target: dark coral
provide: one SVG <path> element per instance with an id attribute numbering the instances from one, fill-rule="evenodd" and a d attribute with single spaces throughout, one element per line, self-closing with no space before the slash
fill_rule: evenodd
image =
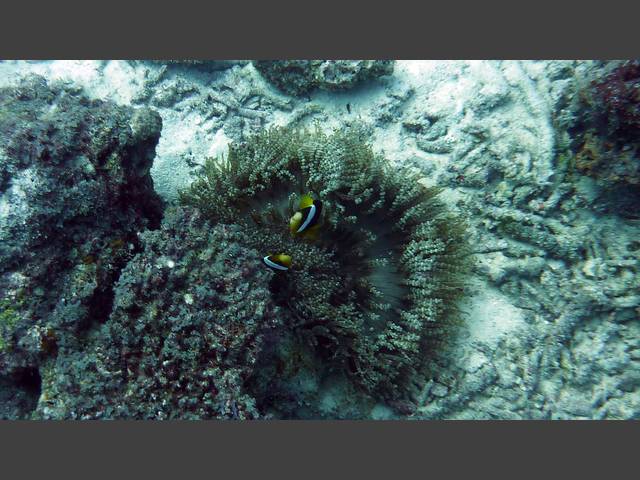
<path id="1" fill-rule="evenodd" d="M 252 375 L 266 339 L 280 324 L 269 290 L 269 282 L 273 274 L 262 266 L 258 253 L 242 246 L 245 233 L 236 225 L 210 225 L 197 212 L 168 210 L 160 230 L 140 234 L 141 250 L 124 269 L 116 285 L 113 311 L 103 326 L 88 338 L 84 349 L 62 349 L 57 358 L 43 373 L 43 396 L 35 415 L 40 418 L 91 418 L 188 419 L 211 418 L 248 419 L 261 417 L 253 398 L 245 389 L 246 380 Z"/>
<path id="2" fill-rule="evenodd" d="M 361 60 L 357 61 L 343 60 L 263 60 L 254 62 L 255 67 L 272 83 L 278 88 L 286 93 L 296 96 L 304 95 L 316 89 L 335 91 L 348 89 L 359 83 L 393 73 L 394 61 L 378 60 Z"/>
<path id="3" fill-rule="evenodd" d="M 607 136 L 617 143 L 640 142 L 640 61 L 630 61 L 616 68 L 603 78 L 592 82 L 593 96 L 600 108 L 596 113 L 597 120 L 601 122 Z"/>
<path id="4" fill-rule="evenodd" d="M 38 368 L 43 360 L 55 354 L 59 346 L 77 342 L 90 327 L 105 320 L 110 310 L 113 296 L 112 287 L 121 270 L 137 249 L 137 232 L 158 225 L 162 214 L 162 204 L 154 190 L 149 172 L 161 130 L 161 118 L 149 109 L 134 110 L 107 102 L 89 100 L 77 89 L 61 84 L 49 86 L 41 77 L 33 77 L 14 87 L 0 89 L 0 309 L 0 376 L 9 382 L 16 378 L 15 372 Z"/>
<path id="5" fill-rule="evenodd" d="M 625 216 L 637 217 L 640 206 L 640 61 L 629 61 L 621 63 L 587 83 L 581 88 L 572 107 L 573 121 L 568 129 L 571 136 L 572 160 L 568 163 L 578 172 L 594 179 L 602 191 L 598 201 L 606 209 L 612 209 Z"/>

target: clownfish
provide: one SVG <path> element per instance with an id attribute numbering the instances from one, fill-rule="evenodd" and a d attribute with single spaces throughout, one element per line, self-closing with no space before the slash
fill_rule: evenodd
<path id="1" fill-rule="evenodd" d="M 319 221 L 322 209 L 322 202 L 319 200 L 314 200 L 309 193 L 302 196 L 299 205 L 299 210 L 290 218 L 290 231 L 292 235 L 296 235 L 315 236 L 319 227 Z"/>
<path id="2" fill-rule="evenodd" d="M 286 271 L 290 269 L 292 262 L 291 256 L 284 254 L 277 254 L 273 255 L 268 255 L 263 258 L 263 262 L 269 267 L 275 270 L 282 271 Z"/>

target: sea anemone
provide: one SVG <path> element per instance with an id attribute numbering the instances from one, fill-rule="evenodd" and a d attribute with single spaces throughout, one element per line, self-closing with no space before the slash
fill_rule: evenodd
<path id="1" fill-rule="evenodd" d="M 352 127 L 326 135 L 318 127 L 313 131 L 274 128 L 261 132 L 243 143 L 231 144 L 226 158 L 208 158 L 198 178 L 180 195 L 181 203 L 198 208 L 211 222 L 242 224 L 247 245 L 267 255 L 287 255 L 290 268 L 272 272 L 271 291 L 289 331 L 298 339 L 295 359 L 275 358 L 280 375 L 302 357 L 318 359 L 323 368 L 342 371 L 362 390 L 378 399 L 391 400 L 407 398 L 410 385 L 448 335 L 458 316 L 457 302 L 463 294 L 464 279 L 469 265 L 463 222 L 449 212 L 438 198 L 439 189 L 424 187 L 417 174 L 391 164 L 374 153 L 361 129 Z M 308 235 L 298 234 L 290 224 L 300 220 L 300 201 L 306 195 L 321 202 L 322 208 L 314 233 Z M 301 344 L 307 353 L 299 354 Z"/>

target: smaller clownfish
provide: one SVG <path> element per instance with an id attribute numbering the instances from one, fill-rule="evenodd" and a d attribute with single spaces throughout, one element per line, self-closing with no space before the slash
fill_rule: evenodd
<path id="1" fill-rule="evenodd" d="M 275 270 L 282 271 L 287 271 L 290 269 L 292 262 L 291 256 L 284 254 L 277 254 L 273 255 L 268 255 L 263 258 L 263 262 L 269 267 Z"/>
<path id="2" fill-rule="evenodd" d="M 294 235 L 302 235 L 312 237 L 316 235 L 319 228 L 319 221 L 322 209 L 322 202 L 319 200 L 314 200 L 309 193 L 302 196 L 299 206 L 299 210 L 290 218 L 290 232 Z"/>

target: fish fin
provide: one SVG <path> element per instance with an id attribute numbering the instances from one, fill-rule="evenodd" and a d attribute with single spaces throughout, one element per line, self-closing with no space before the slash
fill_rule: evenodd
<path id="1" fill-rule="evenodd" d="M 296 212 L 291 218 L 289 222 L 289 228 L 292 235 L 296 235 L 297 231 L 302 223 L 303 216 L 301 212 Z"/>

